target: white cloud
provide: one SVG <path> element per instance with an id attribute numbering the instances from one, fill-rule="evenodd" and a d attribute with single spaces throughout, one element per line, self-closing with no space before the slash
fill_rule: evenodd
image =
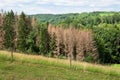
<path id="1" fill-rule="evenodd" d="M 46 8 L 36 6 L 28 8 L 30 7 L 28 6 L 24 8 L 23 6 L 21 10 L 23 10 L 25 13 L 30 14 L 36 14 L 41 13 L 42 14 L 47 13 L 45 14 L 52 13 L 57 13 L 53 11 L 55 10 L 51 10 Z"/>
<path id="2" fill-rule="evenodd" d="M 41 4 L 46 4 L 53 3 L 55 5 L 60 5 L 73 6 L 81 6 L 90 5 L 103 6 L 109 6 L 115 4 L 120 4 L 120 0 L 37 0 L 36 3 Z"/>
<path id="3" fill-rule="evenodd" d="M 120 6 L 117 5 L 120 5 L 120 0 L 1 0 L 0 3 L 0 9 L 8 10 L 13 9 L 15 11 L 19 12 L 23 11 L 30 14 L 37 13 L 63 13 L 76 12 L 91 11 L 106 10 L 118 10 L 115 8 L 120 7 Z M 116 4 L 117 6 L 117 7 L 115 6 Z M 62 9 L 62 10 L 60 9 L 61 7 Z"/>
<path id="4" fill-rule="evenodd" d="M 115 4 L 120 4 L 120 0 L 2 0 L 0 3 L 0 4 L 5 5 L 12 5 L 24 3 L 28 3 L 32 2 L 34 5 L 34 3 L 37 4 L 51 4 L 51 3 L 55 5 L 60 5 L 73 6 L 78 6 L 91 5 L 103 6 L 107 6 Z"/>

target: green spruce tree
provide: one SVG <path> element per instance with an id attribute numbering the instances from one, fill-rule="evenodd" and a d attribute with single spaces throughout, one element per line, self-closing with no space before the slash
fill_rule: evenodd
<path id="1" fill-rule="evenodd" d="M 54 56 L 54 52 L 56 45 L 56 40 L 55 33 L 51 35 L 50 40 L 49 47 L 50 45 L 49 57 L 53 57 Z"/>
<path id="2" fill-rule="evenodd" d="M 40 26 L 39 35 L 39 46 L 40 54 L 45 55 L 49 52 L 49 37 L 47 29 L 47 27 L 43 27 L 46 25 L 42 26 L 44 25 Z"/>
<path id="3" fill-rule="evenodd" d="M 26 51 L 28 47 L 28 46 L 26 42 L 28 38 L 28 36 L 30 33 L 31 29 L 30 18 L 29 17 L 25 17 L 27 16 L 23 13 L 25 12 L 22 12 L 19 18 L 18 27 L 18 40 L 17 44 L 19 44 L 17 46 L 18 50 L 22 52 L 26 52 Z"/>
<path id="4" fill-rule="evenodd" d="M 9 12 L 7 13 L 5 18 L 4 19 L 3 28 L 5 33 L 4 34 L 4 43 L 3 44 L 5 49 L 11 49 L 12 46 L 13 48 L 14 42 L 14 14 L 12 10 L 11 12 Z"/>

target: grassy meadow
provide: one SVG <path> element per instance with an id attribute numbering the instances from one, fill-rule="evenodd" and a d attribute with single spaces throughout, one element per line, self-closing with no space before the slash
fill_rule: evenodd
<path id="1" fill-rule="evenodd" d="M 120 65 L 116 64 L 112 65 L 107 66 L 109 65 L 103 66 L 104 65 L 93 64 L 82 62 L 72 61 L 72 65 L 70 68 L 69 63 L 70 65 L 69 60 L 57 59 L 53 58 L 49 58 L 41 56 L 33 55 L 29 55 L 17 53 L 14 53 L 14 60 L 15 61 L 11 62 L 10 52 L 4 51 L 0 51 L 0 80 L 120 80 Z"/>

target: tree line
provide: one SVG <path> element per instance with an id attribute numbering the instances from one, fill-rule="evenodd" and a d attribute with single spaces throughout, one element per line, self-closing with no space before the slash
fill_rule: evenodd
<path id="1" fill-rule="evenodd" d="M 88 27 L 86 28 L 91 28 L 97 25 L 106 24 L 119 24 L 120 22 L 120 13 L 118 12 L 107 12 L 109 13 L 105 12 L 91 12 L 89 13 L 84 13 L 78 14 L 74 15 L 76 14 L 73 15 L 60 20 L 58 21 L 60 22 L 56 23 L 56 25 L 65 26 L 65 27 L 69 27 L 70 26 L 68 25 L 73 26 L 76 28 L 81 28 L 86 27 L 84 28 Z"/>
<path id="2" fill-rule="evenodd" d="M 54 26 L 49 23 L 50 22 L 42 23 L 38 22 L 36 18 L 34 17 L 35 16 L 31 17 L 27 15 L 23 12 L 19 15 L 15 14 L 14 13 L 12 10 L 10 12 L 4 13 L 5 12 L 0 13 L 0 49 L 9 50 L 13 49 L 14 51 L 19 52 L 23 52 L 29 54 L 43 55 L 45 56 L 52 57 L 63 58 L 68 59 L 66 58 L 71 58 L 74 60 L 84 61 L 91 62 L 110 63 L 120 63 L 120 28 L 118 24 L 113 24 L 105 23 L 98 25 L 96 24 L 100 22 L 98 21 L 95 22 L 96 25 L 91 28 L 86 26 L 85 24 L 86 28 L 81 27 L 76 29 L 77 28 L 71 25 L 66 25 L 69 27 L 62 25 L 62 28 L 59 24 L 59 26 Z M 67 22 L 63 22 L 63 24 L 67 24 Z M 78 21 L 75 21 L 76 23 L 75 23 L 77 27 L 77 22 Z M 70 21 L 68 21 L 68 23 L 73 23 Z M 87 24 L 85 20 L 84 23 L 86 23 Z M 92 22 L 91 19 L 90 22 Z M 118 21 L 119 23 L 119 18 Z"/>

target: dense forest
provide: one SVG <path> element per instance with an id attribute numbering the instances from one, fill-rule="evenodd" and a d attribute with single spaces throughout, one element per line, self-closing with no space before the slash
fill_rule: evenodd
<path id="1" fill-rule="evenodd" d="M 1 12 L 0 15 L 0 49 L 9 50 L 13 50 L 17 52 L 24 52 L 28 54 L 33 54 L 46 56 L 50 57 L 63 58 L 65 59 L 70 58 L 74 60 L 90 62 L 99 63 L 120 63 L 120 13 L 118 12 L 95 12 L 85 13 L 77 14 L 79 13 L 73 14 L 58 14 L 60 15 L 47 14 L 27 15 L 23 12 L 19 15 L 15 14 L 12 10 L 9 12 Z"/>

